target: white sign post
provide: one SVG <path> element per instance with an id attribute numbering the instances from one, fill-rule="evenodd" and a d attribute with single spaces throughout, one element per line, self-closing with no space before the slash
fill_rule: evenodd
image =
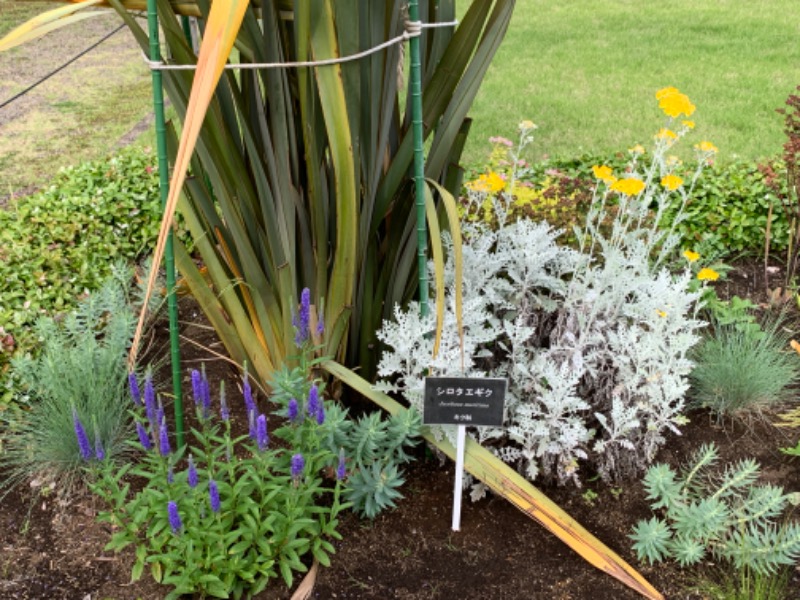
<path id="1" fill-rule="evenodd" d="M 466 431 L 465 425 L 459 425 L 457 431 L 456 464 L 455 473 L 454 496 L 452 522 L 452 531 L 460 531 L 461 506 L 463 483 L 463 471 Z"/>
<path id="2" fill-rule="evenodd" d="M 452 524 L 453 531 L 460 531 L 460 526 L 466 432 L 466 426 L 502 426 L 507 380 L 499 378 L 471 378 L 429 377 L 425 380 L 423 424 L 457 424 L 456 460 Z"/>

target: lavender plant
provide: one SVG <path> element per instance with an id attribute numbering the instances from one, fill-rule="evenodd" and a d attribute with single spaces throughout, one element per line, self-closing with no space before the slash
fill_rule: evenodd
<path id="1" fill-rule="evenodd" d="M 693 185 L 715 148 L 707 142 L 698 145 L 698 165 L 688 183 L 675 173 L 677 164 L 667 153 L 695 124 L 683 120 L 672 132 L 673 122 L 695 110 L 686 96 L 670 87 L 656 94 L 669 120 L 657 136 L 652 160 L 645 165 L 639 159 L 645 149 L 634 147 L 627 170 L 618 177 L 604 164 L 595 167 L 598 184 L 585 226 L 577 231 L 578 251 L 556 244 L 559 233 L 546 224 L 521 219 L 511 223 L 507 221 L 514 195 L 514 177 L 492 186 L 489 180 L 468 187 L 468 205 L 494 209 L 494 229 L 475 221 L 462 223 L 464 272 L 463 351 L 454 315 L 454 262 L 448 261 L 444 333 L 438 354 L 433 356 L 434 340 L 425 334 L 435 329 L 434 317 L 421 318 L 417 306 L 395 310 L 395 321 L 385 322 L 377 337 L 386 347 L 379 364 L 377 389 L 403 394 L 412 406 L 421 407 L 424 376 L 496 376 L 509 378 L 505 428 L 479 428 L 471 434 L 532 479 L 541 476 L 561 482 L 580 483 L 579 466 L 587 464 L 609 482 L 637 473 L 651 462 L 667 430 L 679 431 L 691 362 L 686 354 L 698 340 L 697 331 L 703 323 L 696 315 L 703 282 L 698 286 L 686 260 L 682 272 L 674 274 L 665 267 L 678 251 L 675 229 L 683 217 L 680 209 L 668 231 L 657 227 L 667 206 L 687 205 Z M 520 124 L 520 146 L 532 141 L 533 123 Z M 454 438 L 454 428 L 437 428 L 434 433 Z"/>
<path id="2" fill-rule="evenodd" d="M 96 477 L 91 489 L 110 505 L 98 518 L 116 528 L 106 549 L 118 550 L 135 544 L 137 559 L 131 576 L 140 579 L 147 564 L 155 581 L 174 587 L 166 598 L 177 598 L 186 593 L 238 598 L 258 594 L 279 574 L 290 587 L 295 573 L 307 571 L 302 558 L 309 554 L 323 565 L 330 565 L 329 555 L 335 551 L 330 540 L 341 539 L 336 530 L 339 512 L 349 505 L 340 501 L 343 485 L 342 476 L 329 484 L 320 473 L 339 458 L 321 443 L 317 418 L 289 424 L 270 433 L 267 416 L 259 410 L 246 374 L 243 384 L 245 406 L 251 425 L 248 435 L 233 436 L 224 385 L 220 385 L 219 416 L 215 415 L 206 373 L 195 370 L 192 374 L 196 415 L 201 426 L 193 431 L 193 443 L 174 450 L 162 405 L 154 393 L 151 379 L 146 381 L 140 403 L 134 395 L 138 442 L 131 442 L 144 452 L 140 464 L 119 469 L 88 451 L 89 467 Z M 299 376 L 286 391 L 298 396 L 316 384 Z M 146 481 L 142 490 L 132 495 L 129 478 L 134 475 Z M 279 445 L 271 444 L 270 434 L 282 441 Z M 131 389 L 138 389 L 138 383 L 131 379 Z"/>

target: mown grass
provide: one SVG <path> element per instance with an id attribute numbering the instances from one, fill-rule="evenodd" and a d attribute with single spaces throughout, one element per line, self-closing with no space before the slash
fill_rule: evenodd
<path id="1" fill-rule="evenodd" d="M 688 95 L 698 108 L 693 118 L 698 126 L 691 139 L 709 139 L 719 147 L 721 161 L 737 158 L 755 159 L 779 153 L 782 142 L 782 119 L 775 111 L 800 83 L 800 20 L 789 17 L 798 11 L 795 0 L 721 0 L 699 3 L 689 0 L 660 3 L 622 0 L 594 3 L 574 1 L 518 0 L 512 23 L 471 112 L 474 122 L 466 152 L 466 163 L 476 165 L 485 161 L 489 136 L 502 135 L 513 139 L 517 122 L 531 118 L 539 127 L 531 158 L 574 156 L 585 152 L 607 154 L 647 142 L 663 121 L 653 95 L 656 90 L 672 84 Z"/>
<path id="2" fill-rule="evenodd" d="M 30 92 L 0 110 L 0 199 L 45 186 L 60 167 L 102 157 L 116 150 L 122 137 L 152 109 L 150 77 L 138 54 L 133 39 L 127 30 L 122 30 L 88 54 Z M 118 26 L 121 22 L 115 14 L 108 14 L 66 28 L 24 45 L 0 54 L 0 102 L 4 102 L 68 60 Z M 0 36 L 29 19 L 58 5 L 51 2 L 26 2 L 0 0 Z"/>
<path id="3" fill-rule="evenodd" d="M 575 156 L 584 153 L 609 154 L 647 141 L 663 121 L 652 94 L 660 88 L 672 84 L 688 94 L 699 108 L 693 118 L 698 125 L 690 140 L 711 139 L 720 149 L 719 160 L 754 159 L 778 154 L 782 143 L 781 118 L 775 111 L 800 82 L 800 20 L 789 18 L 796 8 L 794 0 L 720 0 L 705 3 L 677 0 L 667 4 L 620 0 L 591 4 L 572 1 L 518 0 L 510 29 L 472 109 L 473 126 L 464 161 L 474 167 L 484 163 L 489 150 L 488 138 L 496 134 L 513 138 L 517 122 L 526 118 L 540 125 L 530 158 Z M 149 110 L 149 76 L 133 54 L 121 74 L 114 70 L 88 76 L 80 71 L 80 62 L 70 69 L 74 75 L 43 85 L 47 106 L 32 115 L 29 124 L 0 125 L 0 198 L 11 190 L 44 183 L 61 166 L 108 153 L 123 134 Z M 53 4 L 0 0 L 0 34 Z M 0 57 L 0 62 L 42 60 L 31 45 Z M 15 80 L 1 95 L 21 89 L 23 82 Z M 460 2 L 461 12 L 469 3 Z"/>

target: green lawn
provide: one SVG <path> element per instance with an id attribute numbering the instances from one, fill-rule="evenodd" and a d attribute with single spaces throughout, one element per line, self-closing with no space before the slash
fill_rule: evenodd
<path id="1" fill-rule="evenodd" d="M 689 141 L 712 140 L 719 148 L 721 161 L 740 157 L 752 159 L 779 154 L 783 139 L 781 117 L 775 111 L 800 84 L 800 22 L 796 0 L 674 0 L 668 3 L 637 0 L 609 0 L 598 4 L 578 0 L 518 0 L 510 29 L 472 109 L 473 127 L 465 157 L 468 164 L 482 164 L 489 149 L 487 138 L 494 135 L 514 137 L 516 125 L 522 119 L 532 119 L 539 127 L 532 159 L 546 155 L 562 157 L 588 152 L 605 153 L 626 149 L 637 142 L 646 143 L 663 122 L 654 97 L 655 90 L 671 85 L 686 93 L 698 107 L 693 117 L 698 126 Z"/>
<path id="2" fill-rule="evenodd" d="M 128 30 L 122 30 L 56 75 L 0 110 L 0 204 L 3 197 L 26 193 L 47 184 L 60 167 L 105 156 L 119 147 L 127 133 L 152 110 L 150 74 L 142 62 L 137 46 Z M 0 54 L 0 103 L 10 99 L 119 26 L 121 22 L 117 15 L 108 11 L 106 15 L 86 20 Z M 36 15 L 60 5 L 52 2 L 23 2 L 16 0 L 0 0 L 0 36 Z"/>

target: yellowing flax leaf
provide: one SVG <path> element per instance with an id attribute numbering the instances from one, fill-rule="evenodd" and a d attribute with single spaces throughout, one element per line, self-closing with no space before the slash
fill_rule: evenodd
<path id="1" fill-rule="evenodd" d="M 147 284 L 143 306 L 146 307 L 156 281 L 156 276 L 164 254 L 168 234 L 172 226 L 175 209 L 184 183 L 191 156 L 195 148 L 202 124 L 241 25 L 249 0 L 214 0 L 205 29 L 183 128 L 158 239 Z M 136 358 L 146 315 L 142 309 L 129 356 L 129 363 L 132 368 Z"/>
<path id="2" fill-rule="evenodd" d="M 78 13 L 84 9 L 100 4 L 102 0 L 84 0 L 84 1 L 54 9 L 37 16 L 14 29 L 0 40 L 0 52 L 7 50 L 40 37 L 50 32 L 79 21 L 106 13 L 99 11 Z"/>

